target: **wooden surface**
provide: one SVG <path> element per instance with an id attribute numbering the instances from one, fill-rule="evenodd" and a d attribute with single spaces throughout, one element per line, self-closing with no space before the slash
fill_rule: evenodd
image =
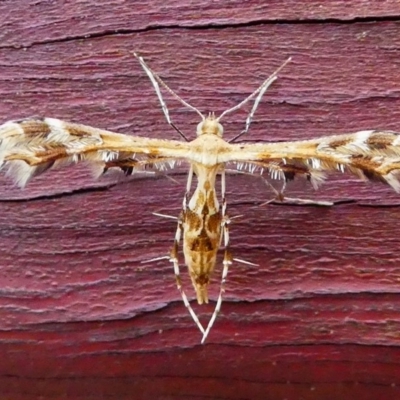
<path id="1" fill-rule="evenodd" d="M 185 174 L 174 174 L 175 182 L 162 176 L 144 176 L 117 184 L 113 175 L 95 182 L 85 165 L 53 172 L 33 180 L 24 191 L 14 187 L 6 177 L 0 176 L 0 399 L 347 399 L 388 399 L 400 396 L 400 272 L 399 239 L 400 197 L 385 186 L 360 183 L 350 176 L 335 175 L 317 193 L 299 184 L 292 185 L 289 195 L 337 201 L 335 207 L 260 205 L 271 197 L 260 179 L 244 176 L 229 176 L 227 197 L 230 216 L 241 215 L 231 224 L 231 242 L 234 256 L 258 263 L 260 267 L 236 264 L 230 269 L 223 307 L 205 346 L 199 344 L 201 336 L 180 300 L 169 261 L 145 264 L 140 261 L 167 254 L 174 238 L 175 221 L 155 217 L 152 212 L 178 215 L 185 185 Z M 35 115 L 45 115 L 130 134 L 178 139 L 164 119 L 151 83 L 130 52 L 137 50 L 174 90 L 201 111 L 221 113 L 247 96 L 290 55 L 294 58 L 266 94 L 257 111 L 246 141 L 294 140 L 378 128 L 400 131 L 400 4 L 396 1 L 290 1 L 201 1 L 101 2 L 23 1 L 1 2 L 0 85 L 2 121 Z M 166 96 L 174 122 L 189 136 L 193 137 L 198 116 Z M 227 139 L 242 131 L 249 107 L 223 120 Z M 209 320 L 215 302 L 195 308 L 204 324 Z M 212 280 L 211 299 L 217 296 L 220 267 Z M 193 297 L 186 271 L 182 268 L 186 290 Z"/>

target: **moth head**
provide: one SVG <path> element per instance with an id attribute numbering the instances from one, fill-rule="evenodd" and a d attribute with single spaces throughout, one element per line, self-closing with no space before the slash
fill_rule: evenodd
<path id="1" fill-rule="evenodd" d="M 213 134 L 218 136 L 221 137 L 223 136 L 223 126 L 219 123 L 217 118 L 216 118 L 214 113 L 211 113 L 199 123 L 196 130 L 197 136 L 200 136 L 204 134 Z"/>

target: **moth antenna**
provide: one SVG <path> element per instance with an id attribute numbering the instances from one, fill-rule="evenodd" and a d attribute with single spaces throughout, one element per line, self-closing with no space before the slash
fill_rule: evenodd
<path id="1" fill-rule="evenodd" d="M 245 128 L 242 134 L 245 134 L 248 130 L 250 126 L 252 119 L 259 104 L 264 94 L 268 88 L 277 78 L 277 74 L 291 61 L 291 57 L 289 57 L 264 83 L 259 91 L 259 93 L 255 100 L 252 108 L 246 120 Z"/>
<path id="2" fill-rule="evenodd" d="M 178 95 L 160 78 L 158 74 L 153 71 L 145 62 L 143 58 L 138 55 L 137 53 L 133 52 L 133 54 L 138 60 L 148 76 L 152 83 L 155 89 L 156 93 L 158 97 L 163 111 L 168 123 L 187 141 L 189 140 L 186 137 L 174 124 L 171 120 L 169 113 L 168 108 L 162 96 L 159 84 L 163 87 L 177 100 L 182 104 L 188 108 L 194 111 L 204 120 L 206 119 L 201 112 L 196 108 L 185 101 Z"/>
<path id="3" fill-rule="evenodd" d="M 185 141 L 189 141 L 182 131 L 173 123 L 169 115 L 169 111 L 165 101 L 164 101 L 158 82 L 159 82 L 175 97 L 179 97 L 159 78 L 157 74 L 150 69 L 144 61 L 142 57 L 138 56 L 134 51 L 133 54 L 139 61 L 142 67 L 148 76 L 153 85 L 161 105 L 162 110 L 168 123 Z"/>
<path id="4" fill-rule="evenodd" d="M 249 120 L 250 115 L 254 113 L 257 106 L 263 95 L 268 88 L 277 78 L 280 71 L 291 61 L 291 57 L 290 57 L 271 75 L 251 94 L 241 102 L 235 106 L 223 112 L 217 119 L 218 122 L 224 116 L 230 113 L 239 109 L 258 94 L 257 99 L 256 97 L 255 103 L 248 118 Z"/>
<path id="5" fill-rule="evenodd" d="M 278 77 L 278 73 L 291 61 L 291 57 L 290 57 L 271 75 L 251 94 L 241 102 L 235 106 L 223 112 L 217 119 L 217 121 L 221 121 L 222 117 L 230 113 L 239 109 L 258 94 L 254 102 L 254 104 L 246 120 L 245 129 L 232 139 L 228 142 L 232 142 L 247 132 L 250 126 L 252 119 L 259 104 L 264 94 L 269 87 Z"/>

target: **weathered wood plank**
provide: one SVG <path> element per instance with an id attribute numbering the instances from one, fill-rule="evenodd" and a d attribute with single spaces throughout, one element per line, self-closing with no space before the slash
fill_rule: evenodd
<path id="1" fill-rule="evenodd" d="M 229 175 L 228 186 L 229 215 L 243 215 L 231 224 L 233 255 L 260 264 L 256 267 L 235 264 L 229 273 L 224 305 L 206 346 L 199 346 L 200 336 L 181 302 L 168 261 L 141 265 L 142 261 L 169 252 L 175 228 L 174 221 L 155 218 L 153 210 L 177 216 L 182 199 L 185 175 L 173 176 L 177 183 L 162 177 L 142 177 L 115 186 L 113 176 L 94 182 L 85 166 L 50 173 L 33 181 L 25 190 L 14 188 L 5 176 L 0 176 L 0 394 L 11 399 L 50 398 L 209 398 L 295 399 L 396 398 L 399 380 L 399 260 L 397 245 L 399 235 L 399 196 L 382 185 L 364 185 L 339 174 L 317 193 L 294 184 L 290 195 L 353 201 L 328 208 L 261 205 L 270 196 L 260 179 Z M 186 4 L 182 2 L 101 2 L 37 2 L 21 1 L 0 3 L 0 15 L 6 15 L 0 48 L 0 111 L 4 121 L 31 115 L 46 115 L 136 135 L 177 138 L 165 122 L 150 82 L 130 52 L 138 50 L 174 90 L 205 113 L 211 109 L 218 113 L 242 100 L 289 56 L 293 57 L 260 105 L 246 140 L 290 140 L 376 128 L 400 130 L 399 61 L 400 42 L 397 1 L 319 2 L 243 2 Z M 198 122 L 197 116 L 168 99 L 174 121 L 190 136 Z M 224 124 L 227 138 L 242 130 L 247 110 L 228 116 Z M 202 321 L 208 321 L 213 304 L 196 308 Z M 219 277 L 216 271 L 212 293 L 215 299 Z M 183 278 L 190 294 L 189 279 Z"/>
<path id="2" fill-rule="evenodd" d="M 45 0 L 35 1 L 20 0 L 0 3 L 0 13 L 3 17 L 3 25 L 1 47 L 27 47 L 37 43 L 55 42 L 95 36 L 106 36 L 146 31 L 151 29 L 162 30 L 168 27 L 207 28 L 211 26 L 228 26 L 277 22 L 324 21 L 329 20 L 346 21 L 369 20 L 397 18 L 399 14 L 399 3 L 395 0 L 387 0 L 383 3 L 378 0 L 355 0 L 351 2 L 344 2 L 340 0 L 323 1 L 313 0 L 288 0 L 284 2 L 277 0 L 267 2 L 256 0 L 241 1 L 235 0 L 214 2 L 207 0 L 192 2 L 185 2 L 174 0 L 135 1 L 135 4 L 116 1 L 86 2 L 66 2 L 62 0 L 55 0 L 50 2 Z"/>

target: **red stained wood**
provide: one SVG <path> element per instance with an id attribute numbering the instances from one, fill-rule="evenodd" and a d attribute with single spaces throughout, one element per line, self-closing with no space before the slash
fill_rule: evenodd
<path id="1" fill-rule="evenodd" d="M 262 205 L 271 195 L 259 179 L 245 176 L 228 176 L 228 215 L 241 215 L 231 224 L 231 244 L 235 256 L 260 264 L 256 267 L 235 263 L 230 271 L 222 310 L 204 347 L 199 344 L 201 336 L 180 300 L 169 261 L 142 265 L 141 261 L 168 254 L 176 227 L 174 221 L 153 216 L 154 211 L 177 216 L 182 200 L 186 175 L 177 173 L 174 180 L 146 175 L 117 185 L 114 176 L 94 181 L 89 170 L 83 166 L 56 171 L 35 179 L 25 190 L 16 189 L 5 176 L 0 177 L 0 392 L 5 399 L 192 398 L 235 399 L 371 399 L 399 397 L 400 264 L 398 249 L 400 197 L 382 185 L 363 184 L 348 176 L 336 175 L 317 193 L 299 184 L 292 185 L 288 195 L 339 201 L 333 208 Z M 34 115 L 45 115 L 136 135 L 165 138 L 178 138 L 165 121 L 149 79 L 129 52 L 138 51 L 174 90 L 202 111 L 219 113 L 243 100 L 290 55 L 294 58 L 266 94 L 256 114 L 246 141 L 290 140 L 379 128 L 400 131 L 399 51 L 398 1 L 262 2 L 134 2 L 36 2 L 2 2 L 0 15 L 7 15 L 0 47 L 0 105 L 3 121 Z M 199 117 L 166 96 L 174 122 L 191 138 Z M 227 139 L 242 130 L 249 107 L 223 120 Z M 215 303 L 195 308 L 204 324 L 208 321 Z M 220 269 L 216 271 L 210 297 L 216 299 Z M 189 295 L 193 295 L 183 267 L 184 283 Z"/>

